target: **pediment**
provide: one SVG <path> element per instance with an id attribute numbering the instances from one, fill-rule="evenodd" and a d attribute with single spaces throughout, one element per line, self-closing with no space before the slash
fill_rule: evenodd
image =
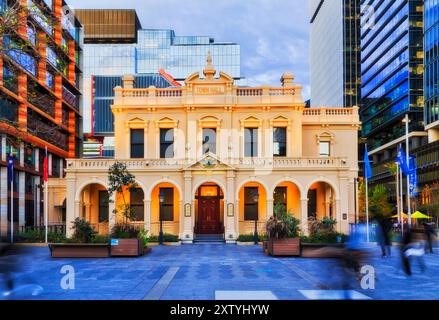
<path id="1" fill-rule="evenodd" d="M 234 168 L 227 164 L 221 161 L 215 154 L 211 153 L 208 153 L 205 155 L 199 160 L 186 168 L 186 170 L 197 170 L 197 171 L 201 170 L 205 171 L 220 170 L 234 170 Z"/>

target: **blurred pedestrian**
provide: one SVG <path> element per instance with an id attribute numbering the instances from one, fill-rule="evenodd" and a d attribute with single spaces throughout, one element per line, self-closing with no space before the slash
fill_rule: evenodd
<path id="1" fill-rule="evenodd" d="M 406 274 L 410 276 L 412 275 L 412 268 L 411 266 L 413 258 L 417 260 L 421 270 L 421 272 L 425 272 L 426 268 L 423 258 L 425 251 L 423 247 L 421 247 L 414 242 L 413 231 L 407 224 L 404 228 L 404 233 L 402 238 L 401 255 L 403 269 Z"/>
<path id="2" fill-rule="evenodd" d="M 393 224 L 391 220 L 384 218 L 378 220 L 379 227 L 378 234 L 378 241 L 380 245 L 382 253 L 382 258 L 391 257 L 391 233 L 393 226 Z"/>
<path id="3" fill-rule="evenodd" d="M 434 223 L 423 222 L 424 229 L 425 243 L 425 251 L 430 253 L 433 254 L 433 238 L 437 237 L 438 236 L 436 231 Z"/>

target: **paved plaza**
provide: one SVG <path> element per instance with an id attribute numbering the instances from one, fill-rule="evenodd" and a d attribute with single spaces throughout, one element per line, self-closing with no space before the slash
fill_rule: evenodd
<path id="1" fill-rule="evenodd" d="M 82 259 L 51 259 L 48 247 L 18 247 L 14 255 L 0 257 L 0 262 L 3 266 L 12 264 L 18 267 L 14 273 L 16 293 L 8 299 L 44 299 L 64 300 L 95 299 L 99 300 L 118 299 L 139 300 L 143 299 L 152 300 L 163 299 L 167 300 L 264 299 L 298 300 L 315 299 L 338 299 L 346 294 L 343 284 L 344 274 L 339 263 L 330 259 L 274 258 L 264 254 L 261 247 L 229 245 L 200 244 L 175 247 L 153 247 L 151 254 L 138 258 Z M 401 269 L 398 249 L 393 247 L 394 255 L 391 259 L 381 259 L 378 250 L 369 264 L 375 267 L 377 280 L 374 290 L 362 290 L 357 282 L 351 282 L 350 297 L 357 299 L 439 299 L 439 251 L 424 257 L 428 269 L 423 274 L 415 263 L 413 277 L 406 277 Z M 61 270 L 65 265 L 74 267 L 75 275 L 75 289 L 65 291 L 61 286 L 62 275 Z M 0 298 L 6 298 L 3 293 Z"/>

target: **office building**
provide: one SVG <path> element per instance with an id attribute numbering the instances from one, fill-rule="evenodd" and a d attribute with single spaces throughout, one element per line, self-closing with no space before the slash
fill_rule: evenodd
<path id="1" fill-rule="evenodd" d="M 395 162 L 398 147 L 401 143 L 405 147 L 405 125 L 402 121 L 407 113 L 410 119 L 409 132 L 410 149 L 413 150 L 425 144 L 427 134 L 424 130 L 423 121 L 424 104 L 423 85 L 423 7 L 424 1 L 406 0 L 397 0 L 393 1 L 361 1 L 361 19 L 362 23 L 361 36 L 361 102 L 360 113 L 362 124 L 361 136 L 367 140 L 368 148 L 373 159 L 373 176 L 370 180 L 371 184 L 381 184 L 387 187 L 391 196 L 395 196 L 395 178 L 388 168 L 388 164 Z"/>
<path id="2" fill-rule="evenodd" d="M 310 0 L 310 7 L 311 18 L 310 23 L 310 46 L 311 52 L 310 56 L 311 100 L 311 107 L 348 107 L 359 106 L 360 94 L 360 0 Z"/>
<path id="3" fill-rule="evenodd" d="M 0 24 L 5 15 L 20 16 L 16 24 L 6 24 L 10 29 L 3 38 L 3 46 L 0 52 L 0 162 L 1 166 L 0 177 L 0 236 L 5 238 L 9 235 L 11 217 L 10 212 L 12 203 L 14 214 L 13 219 L 16 232 L 28 227 L 43 226 L 42 205 L 42 194 L 41 190 L 45 149 L 48 148 L 48 171 L 50 177 L 63 178 L 66 158 L 80 157 L 82 144 L 80 104 L 81 94 L 79 89 L 81 80 L 80 57 L 80 24 L 72 14 L 67 4 L 62 0 L 22 0 L 18 1 L 1 0 Z M 65 219 L 65 209 L 60 206 L 53 209 L 50 225 L 62 224 Z M 8 159 L 11 149 L 14 158 L 13 191 L 13 204 L 10 199 L 10 185 L 8 175 Z"/>
<path id="4" fill-rule="evenodd" d="M 143 29 L 135 10 L 76 10 L 76 14 L 84 27 L 84 122 L 84 131 L 94 137 L 113 136 L 112 128 L 105 128 L 104 132 L 100 129 L 103 122 L 108 120 L 105 116 L 101 118 L 100 111 L 94 108 L 94 100 L 92 96 L 97 84 L 92 80 L 99 76 L 116 76 L 120 77 L 125 74 L 144 75 L 161 75 L 170 81 L 172 85 L 180 85 L 177 81 L 181 82 L 191 73 L 195 70 L 202 72 L 206 55 L 210 51 L 218 66 L 237 80 L 241 79 L 240 66 L 240 46 L 234 43 L 220 43 L 207 36 L 177 36 L 173 30 L 163 30 Z M 108 104 L 104 113 L 109 116 L 111 112 Z M 156 85 L 164 84 L 161 79 Z"/>

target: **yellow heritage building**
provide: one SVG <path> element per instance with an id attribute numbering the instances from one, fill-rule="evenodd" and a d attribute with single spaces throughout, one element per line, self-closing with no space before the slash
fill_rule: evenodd
<path id="1" fill-rule="evenodd" d="M 123 87 L 116 87 L 113 107 L 115 134 L 115 159 L 67 159 L 65 179 L 50 181 L 51 207 L 59 207 L 66 198 L 67 235 L 72 235 L 71 222 L 77 217 L 85 218 L 102 234 L 108 233 L 112 225 L 123 218 L 113 214 L 113 209 L 120 204 L 120 199 L 108 202 L 107 184 L 108 180 L 107 172 L 110 165 L 122 161 L 136 178 L 139 188 L 127 196 L 136 214 L 132 222 L 158 236 L 161 210 L 165 233 L 178 235 L 183 242 L 192 242 L 196 235 L 208 234 L 223 235 L 227 242 L 235 242 L 239 235 L 253 233 L 256 219 L 260 234 L 265 232 L 265 222 L 273 214 L 275 202 L 285 204 L 291 214 L 301 220 L 303 232 L 307 232 L 307 218 L 330 216 L 337 220 L 337 231 L 349 233 L 349 223 L 354 223 L 356 212 L 355 180 L 358 175 L 357 152 L 357 136 L 360 126 L 358 109 L 306 109 L 301 93 L 302 87 L 293 83 L 294 75 L 287 73 L 282 76 L 282 87 L 243 88 L 235 86 L 233 78 L 221 72 L 217 76 L 209 55 L 203 78 L 197 72 L 187 78 L 183 87 L 163 89 L 154 88 L 135 89 L 133 76 L 128 75 L 123 78 Z"/>

